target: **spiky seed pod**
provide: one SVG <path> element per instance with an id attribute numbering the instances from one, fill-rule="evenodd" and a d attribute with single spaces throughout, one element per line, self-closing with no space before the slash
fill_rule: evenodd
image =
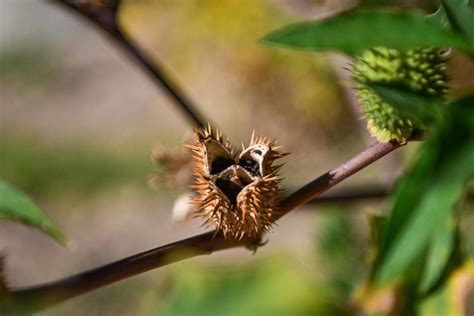
<path id="1" fill-rule="evenodd" d="M 398 83 L 402 81 L 404 77 L 402 71 L 401 72 L 403 61 L 402 54 L 397 50 L 385 47 L 376 47 L 369 50 L 366 50 L 356 61 L 353 67 L 353 75 L 358 83 L 378 83 L 389 84 Z"/>
<path id="2" fill-rule="evenodd" d="M 400 87 L 429 96 L 444 96 L 446 92 L 446 84 L 447 78 L 445 61 L 446 57 L 442 55 L 438 49 L 427 47 L 416 48 L 403 53 L 391 48 L 377 47 L 367 51 L 357 58 L 353 67 L 353 76 L 356 82 L 356 96 L 360 101 L 369 132 L 380 141 L 385 142 L 396 140 L 400 142 L 406 141 L 416 127 L 413 121 L 401 113 L 391 105 L 383 100 L 377 93 L 370 88 L 367 84 L 382 84 L 396 87 Z"/>
<path id="3" fill-rule="evenodd" d="M 405 142 L 411 134 L 414 127 L 414 123 L 410 118 L 406 117 L 391 105 L 383 100 L 380 96 L 367 86 L 360 85 L 356 95 L 362 105 L 364 114 L 363 116 L 367 121 L 367 128 L 372 136 L 376 137 L 380 142 L 388 142 L 395 139 L 400 142 Z"/>
<path id="4" fill-rule="evenodd" d="M 217 131 L 214 135 L 209 125 L 206 129 L 195 129 L 195 139 L 185 146 L 191 149 L 193 158 L 192 167 L 195 179 L 193 187 L 196 192 L 196 197 L 191 201 L 198 206 L 197 215 L 205 219 L 205 225 L 213 226 L 225 236 L 240 239 L 245 236 L 253 238 L 270 229 L 278 214 L 277 204 L 281 193 L 279 186 L 280 180 L 278 173 L 281 165 L 274 165 L 274 161 L 286 155 L 279 151 L 280 147 L 276 147 L 275 141 L 268 138 L 256 138 L 253 134 L 249 146 L 237 154 L 233 154 L 233 150 L 228 140 L 223 138 L 221 132 Z"/>
<path id="5" fill-rule="evenodd" d="M 404 57 L 404 69 L 408 88 L 415 92 L 420 92 L 425 95 L 430 96 L 444 97 L 446 95 L 447 91 L 446 83 L 448 79 L 445 54 L 441 51 L 432 47 L 419 47 L 414 49 L 407 51 Z"/>
<path id="6" fill-rule="evenodd" d="M 383 47 L 377 47 L 365 52 L 360 58 L 356 59 L 353 69 L 353 74 L 354 78 L 357 83 L 356 87 L 357 89 L 356 95 L 359 100 L 363 110 L 369 132 L 380 141 L 385 142 L 395 139 L 402 141 L 408 137 L 412 131 L 413 122 L 409 119 L 404 117 L 396 109 L 386 102 L 374 91 L 366 84 L 373 83 L 392 85 L 400 85 L 404 78 L 403 69 L 403 59 L 400 52 L 394 49 Z"/>

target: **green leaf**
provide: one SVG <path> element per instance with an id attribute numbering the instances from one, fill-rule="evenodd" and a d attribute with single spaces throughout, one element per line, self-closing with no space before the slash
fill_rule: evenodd
<path id="1" fill-rule="evenodd" d="M 473 315 L 472 292 L 469 285 L 474 283 L 474 262 L 472 259 L 465 262 L 455 270 L 448 275 L 446 282 L 443 283 L 442 286 L 433 293 L 418 304 L 418 315 L 423 316 L 441 315 L 460 316 Z"/>
<path id="2" fill-rule="evenodd" d="M 162 308 L 157 314 L 164 316 L 215 316 L 270 315 L 275 316 L 298 315 L 345 315 L 343 300 L 334 290 L 332 285 L 318 277 L 308 278 L 309 271 L 303 271 L 298 263 L 289 256 L 271 256 L 266 259 L 248 264 L 243 263 L 227 267 L 215 264 L 210 266 L 197 263 L 173 266 L 171 285 L 165 292 L 165 304 L 161 304 Z"/>
<path id="3" fill-rule="evenodd" d="M 457 157 L 441 170 L 420 201 L 411 201 L 418 204 L 406 224 L 401 227 L 395 239 L 391 242 L 378 274 L 378 279 L 381 284 L 392 279 L 401 274 L 427 245 L 436 234 L 443 223 L 449 216 L 454 206 L 461 194 L 464 183 L 468 174 L 472 174 L 473 170 L 472 165 L 472 161 L 474 161 L 474 142 L 470 142 L 469 149 L 462 150 Z M 397 208 L 392 211 L 396 212 Z"/>
<path id="4" fill-rule="evenodd" d="M 443 116 L 443 112 L 446 108 L 446 106 L 441 99 L 432 97 L 426 97 L 416 93 L 401 89 L 386 86 L 371 84 L 370 87 L 381 97 L 401 112 L 416 122 L 417 126 L 425 128 L 428 127 L 433 126 L 439 123 Z"/>
<path id="5" fill-rule="evenodd" d="M 460 0 L 442 0 L 441 2 L 449 22 L 453 29 L 466 38 L 469 42 L 474 43 L 474 10 L 469 6 L 468 1 Z"/>
<path id="6" fill-rule="evenodd" d="M 418 156 L 412 168 L 401 180 L 397 186 L 395 197 L 380 259 L 376 268 L 376 283 L 380 285 L 394 280 L 403 275 L 435 239 L 439 232 L 451 217 L 452 211 L 462 192 L 464 184 L 474 173 L 474 95 L 454 103 L 445 113 L 446 119 L 430 139 L 422 145 Z M 430 280 L 437 279 L 442 269 L 429 267 L 434 273 L 427 278 Z"/>
<path id="7" fill-rule="evenodd" d="M 444 270 L 454 249 L 455 237 L 455 226 L 452 217 L 449 220 L 441 224 L 430 244 L 428 252 L 426 266 L 420 283 L 419 292 L 422 293 L 427 293 L 435 284 L 438 281 Z"/>
<path id="8" fill-rule="evenodd" d="M 404 51 L 419 46 L 452 47 L 467 51 L 473 52 L 473 48 L 461 36 L 442 27 L 439 23 L 427 18 L 419 11 L 412 10 L 406 11 L 375 10 L 371 11 L 354 10 L 325 20 L 301 23 L 287 26 L 268 34 L 262 39 L 263 43 L 291 48 L 317 51 L 338 50 L 353 56 L 359 54 L 367 49 L 378 46 L 386 46 Z"/>
<path id="9" fill-rule="evenodd" d="M 0 179 L 0 219 L 6 219 L 21 222 L 27 225 L 38 228 L 51 236 L 64 245 L 67 243 L 67 238 L 29 198 L 24 194 L 16 190 Z"/>
<path id="10" fill-rule="evenodd" d="M 441 26 L 448 29 L 451 29 L 451 26 L 448 18 L 445 11 L 444 7 L 441 5 L 438 9 L 437 11 L 432 14 L 426 16 L 426 18 L 432 21 L 437 23 Z"/>

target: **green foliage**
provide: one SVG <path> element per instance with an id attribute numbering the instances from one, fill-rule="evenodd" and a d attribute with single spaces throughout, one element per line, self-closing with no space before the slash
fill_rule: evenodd
<path id="1" fill-rule="evenodd" d="M 448 18 L 450 26 L 467 39 L 471 44 L 474 43 L 474 10 L 469 6 L 468 1 L 462 0 L 442 0 L 441 2 L 445 14 Z"/>
<path id="2" fill-rule="evenodd" d="M 323 273 L 333 289 L 337 291 L 341 301 L 347 301 L 356 285 L 361 279 L 363 272 L 363 252 L 360 239 L 353 226 L 353 221 L 342 210 L 335 208 L 331 208 L 326 210 L 318 229 L 317 249 L 318 259 L 318 266 L 324 267 Z"/>
<path id="3" fill-rule="evenodd" d="M 444 28 L 451 29 L 450 23 L 445 11 L 444 7 L 441 4 L 435 13 L 431 14 L 426 16 L 426 18 L 438 24 Z"/>
<path id="4" fill-rule="evenodd" d="M 287 26 L 264 37 L 263 41 L 268 44 L 315 51 L 338 50 L 355 57 L 354 74 L 358 91 L 369 129 L 381 141 L 395 140 L 406 141 L 414 129 L 426 129 L 426 140 L 420 147 L 413 162 L 398 182 L 392 197 L 390 214 L 387 221 L 371 222 L 374 233 L 371 251 L 373 265 L 369 279 L 362 293 L 377 293 L 377 289 L 392 289 L 394 297 L 400 296 L 401 305 L 393 308 L 401 314 L 415 312 L 424 298 L 443 286 L 455 267 L 461 263 L 464 257 L 460 249 L 460 238 L 457 215 L 454 211 L 462 197 L 467 183 L 474 175 L 474 94 L 451 102 L 444 100 L 447 77 L 443 57 L 438 54 L 439 48 L 456 48 L 472 56 L 474 44 L 474 10 L 463 0 L 442 1 L 437 13 L 427 16 L 417 11 L 355 10 L 320 21 L 308 22 Z"/>
<path id="5" fill-rule="evenodd" d="M 402 51 L 406 51 L 420 46 L 441 47 L 452 47 L 469 52 L 474 52 L 473 45 L 468 43 L 462 36 L 446 29 L 431 19 L 427 19 L 420 11 L 398 11 L 380 10 L 364 11 L 356 10 L 324 20 L 301 23 L 284 27 L 265 36 L 262 41 L 267 44 L 298 49 L 317 51 L 337 50 L 356 57 L 372 47 L 384 46 L 389 47 Z"/>
<path id="6" fill-rule="evenodd" d="M 7 85 L 33 87 L 42 86 L 51 82 L 57 78 L 59 74 L 59 66 L 57 60 L 54 59 L 47 50 L 40 46 L 32 45 L 26 45 L 13 48 L 0 50 L 0 82 Z"/>
<path id="7" fill-rule="evenodd" d="M 429 251 L 443 254 L 437 258 L 439 266 L 435 267 L 429 262 L 427 281 L 421 286 L 426 290 L 438 278 L 452 246 L 452 228 L 448 227 L 452 220 L 452 211 L 460 197 L 466 182 L 474 173 L 474 114 L 474 96 L 465 98 L 448 107 L 444 114 L 444 121 L 434 133 L 432 137 L 423 144 L 412 167 L 398 183 L 394 196 L 394 200 L 387 231 L 377 269 L 376 282 L 384 283 L 398 279 L 410 268 L 423 252 L 432 247 Z"/>
<path id="8" fill-rule="evenodd" d="M 11 186 L 0 179 L 0 219 L 10 220 L 24 223 L 25 224 L 39 229 L 45 232 L 58 241 L 63 244 L 67 244 L 67 238 L 27 196 L 11 187 Z"/>
<path id="9" fill-rule="evenodd" d="M 18 188 L 33 195 L 42 197 L 51 196 L 66 192 L 90 196 L 99 192 L 105 188 L 123 185 L 135 185 L 146 187 L 146 180 L 150 172 L 151 163 L 147 154 L 143 154 L 149 148 L 130 148 L 118 151 L 80 143 L 55 145 L 42 143 L 35 138 L 13 135 L 0 140 L 1 153 L 0 158 L 0 175 Z"/>
<path id="10" fill-rule="evenodd" d="M 452 273 L 447 281 L 436 291 L 430 295 L 418 306 L 417 311 L 420 316 L 444 315 L 455 316 L 474 315 L 474 304 L 472 293 L 472 287 L 474 284 L 474 260 L 468 260 Z"/>
<path id="11" fill-rule="evenodd" d="M 438 10 L 433 14 L 428 16 L 429 19 L 437 23 L 443 27 L 454 31 L 467 41 L 472 48 L 474 44 L 474 11 L 469 4 L 469 0 L 441 0 L 441 4 Z M 470 51 L 465 51 L 472 56 L 474 56 L 474 54 L 471 49 Z"/>
<path id="12" fill-rule="evenodd" d="M 177 266 L 170 281 L 172 285 L 166 298 L 167 305 L 158 313 L 163 316 L 212 315 L 238 316 L 243 315 L 344 315 L 341 304 L 332 293 L 330 284 L 321 283 L 308 277 L 309 271 L 299 268 L 297 263 L 281 256 L 271 256 L 264 261 L 259 261 L 253 264 L 235 264 L 234 268 L 215 265 L 206 267 L 195 263 Z"/>
<path id="13" fill-rule="evenodd" d="M 427 293 L 439 280 L 455 248 L 455 229 L 456 229 L 453 217 L 449 217 L 439 225 L 436 232 L 429 242 L 426 261 L 425 270 L 420 281 L 419 287 L 420 293 Z"/>

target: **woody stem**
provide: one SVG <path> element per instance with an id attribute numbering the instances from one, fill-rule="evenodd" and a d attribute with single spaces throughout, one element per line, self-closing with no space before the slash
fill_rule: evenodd
<path id="1" fill-rule="evenodd" d="M 222 235 L 213 231 L 206 233 L 168 244 L 128 257 L 100 267 L 44 284 L 23 288 L 10 288 L 7 295 L 3 295 L 0 301 L 0 314 L 5 315 L 21 315 L 33 313 L 49 307 L 66 300 L 147 271 L 186 259 L 230 248 L 243 247 L 254 249 L 259 246 L 260 241 L 247 238 L 241 240 L 225 239 Z M 280 205 L 281 212 L 280 217 L 288 213 L 300 205 L 330 189 L 340 182 L 403 145 L 398 143 L 381 143 L 377 142 L 354 157 L 310 182 L 281 200 Z"/>

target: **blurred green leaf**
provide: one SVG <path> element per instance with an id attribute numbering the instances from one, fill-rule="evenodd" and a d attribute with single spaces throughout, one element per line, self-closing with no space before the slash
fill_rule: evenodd
<path id="1" fill-rule="evenodd" d="M 454 205 L 461 193 L 465 175 L 465 169 L 469 167 L 464 159 L 459 159 L 450 162 L 448 166 L 442 166 L 439 175 L 432 178 L 432 183 L 424 188 L 425 190 L 419 198 L 413 199 L 408 199 L 403 195 L 397 195 L 397 200 L 403 200 L 396 206 L 400 205 L 412 213 L 404 224 L 396 231 L 397 236 L 393 239 L 386 240 L 387 244 L 384 246 L 388 249 L 381 261 L 379 272 L 377 276 L 378 282 L 382 283 L 394 279 L 398 276 L 402 275 L 404 270 L 408 268 L 412 262 L 420 254 L 435 235 L 438 229 L 448 217 Z M 470 159 L 469 164 L 474 160 L 474 149 L 470 153 L 466 152 L 467 156 Z M 393 208 L 392 213 L 400 212 L 398 208 Z M 459 169 L 454 168 L 459 162 Z M 470 146 L 474 146 L 473 142 Z"/>
<path id="2" fill-rule="evenodd" d="M 18 87 L 24 89 L 47 86 L 59 78 L 61 70 L 60 59 L 42 45 L 35 45 L 31 43 L 28 45 L 7 45 L 0 50 L 0 82 L 7 87 Z"/>
<path id="3" fill-rule="evenodd" d="M 317 51 L 338 50 L 353 56 L 358 54 L 367 49 L 378 46 L 387 46 L 404 51 L 419 46 L 452 47 L 467 51 L 473 52 L 473 48 L 460 36 L 442 27 L 439 23 L 427 18 L 419 11 L 412 10 L 404 12 L 384 10 L 362 11 L 354 10 L 325 20 L 301 23 L 287 26 L 268 34 L 262 39 L 263 43 L 291 48 Z"/>
<path id="4" fill-rule="evenodd" d="M 461 0 L 441 0 L 442 5 L 449 22 L 453 29 L 466 38 L 469 42 L 474 43 L 474 11 L 469 5 L 469 1 Z"/>
<path id="5" fill-rule="evenodd" d="M 318 230 L 317 241 L 318 266 L 321 265 L 321 271 L 332 285 L 333 290 L 337 290 L 341 297 L 348 299 L 360 280 L 364 270 L 363 268 L 365 251 L 361 251 L 361 246 L 362 242 L 354 229 L 353 220 L 345 213 L 343 208 L 335 207 L 330 207 L 321 219 Z"/>
<path id="6" fill-rule="evenodd" d="M 419 289 L 420 293 L 425 293 L 429 291 L 438 280 L 447 264 L 455 246 L 455 226 L 452 217 L 441 224 L 429 246 L 426 265 L 424 273 L 423 273 Z"/>
<path id="7" fill-rule="evenodd" d="M 474 96 L 470 96 L 459 101 L 449 107 L 449 111 L 445 111 L 445 120 L 429 140 L 423 144 L 413 166 L 405 175 L 398 184 L 396 189 L 387 232 L 381 254 L 381 258 L 376 269 L 376 284 L 382 284 L 394 280 L 401 276 L 429 245 L 446 222 L 450 221 L 451 213 L 463 190 L 464 184 L 474 173 Z M 430 271 L 429 280 L 436 279 L 441 269 L 437 268 Z M 435 270 L 439 272 L 431 274 Z"/>
<path id="8" fill-rule="evenodd" d="M 446 106 L 441 99 L 437 98 L 422 96 L 419 94 L 405 90 L 386 86 L 370 84 L 370 87 L 386 101 L 395 107 L 401 112 L 416 122 L 418 127 L 425 128 L 432 126 L 440 122 L 443 116 L 443 112 L 446 108 Z"/>
<path id="9" fill-rule="evenodd" d="M 272 315 L 345 315 L 343 302 L 337 300 L 338 295 L 333 295 L 331 286 L 325 283 L 320 283 L 316 278 L 312 277 L 309 270 L 303 269 L 297 262 L 290 260 L 288 256 L 272 256 L 267 259 L 249 264 L 240 262 L 228 267 L 220 265 L 205 266 L 197 264 L 188 264 L 176 266 L 171 282 L 172 288 L 167 290 L 168 296 L 164 298 L 166 305 L 157 314 L 161 316 L 197 316 L 202 315 L 211 316 Z"/>
<path id="10" fill-rule="evenodd" d="M 472 287 L 474 284 L 474 262 L 472 259 L 465 262 L 448 276 L 448 280 L 443 285 L 443 286 L 422 301 L 418 306 L 418 314 L 421 316 L 444 315 L 455 316 L 461 316 L 474 315 L 474 303 L 472 293 Z"/>
<path id="11" fill-rule="evenodd" d="M 451 29 L 451 24 L 450 26 L 449 20 L 446 14 L 444 7 L 441 4 L 440 6 L 437 10 L 437 11 L 432 14 L 427 15 L 426 18 L 434 22 L 439 24 L 441 26 L 448 29 Z"/>
<path id="12" fill-rule="evenodd" d="M 367 220 L 369 225 L 369 245 L 368 250 L 366 255 L 369 266 L 369 275 L 368 279 L 371 280 L 373 279 L 375 270 L 374 269 L 379 258 L 383 243 L 383 237 L 385 236 L 388 223 L 388 217 L 377 214 L 370 214 L 370 212 L 367 216 Z"/>
<path id="13" fill-rule="evenodd" d="M 147 154 L 149 147 L 138 143 L 118 150 L 83 142 L 75 142 L 64 144 L 51 144 L 37 138 L 11 133 L 0 139 L 0 176 L 12 185 L 30 196 L 46 198 L 63 194 L 73 194 L 80 197 L 90 197 L 99 194 L 104 190 L 126 185 L 141 187 L 146 187 L 151 165 Z"/>
<path id="14" fill-rule="evenodd" d="M 0 179 L 0 219 L 4 219 L 21 222 L 27 225 L 40 229 L 48 234 L 64 245 L 67 243 L 67 238 L 29 198 L 24 194 L 16 190 Z"/>

